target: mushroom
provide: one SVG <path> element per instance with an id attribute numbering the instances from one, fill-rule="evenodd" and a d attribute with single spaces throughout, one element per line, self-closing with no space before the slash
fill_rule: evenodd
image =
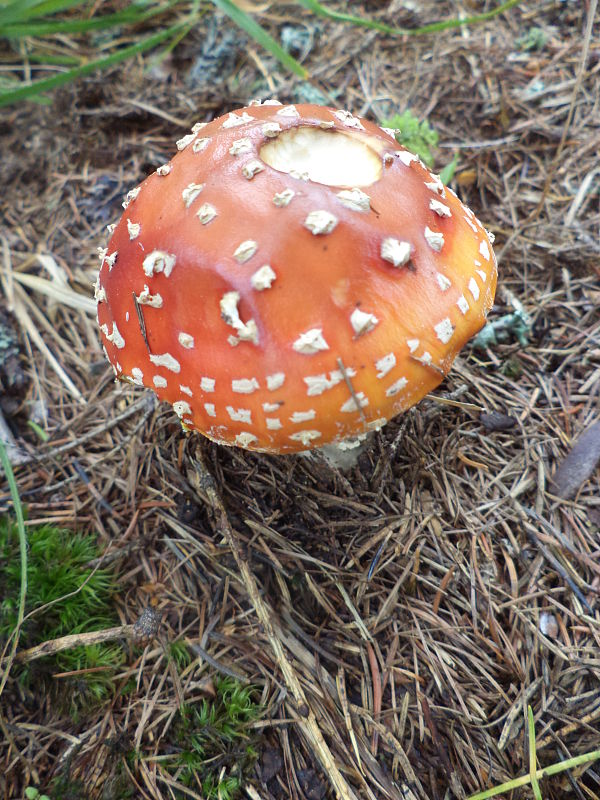
<path id="1" fill-rule="evenodd" d="M 160 399 L 170 402 L 186 429 L 199 431 L 216 442 L 272 453 L 303 451 L 333 443 L 349 449 L 368 433 L 415 404 L 443 380 L 460 348 L 482 327 L 493 301 L 497 272 L 490 236 L 469 209 L 414 155 L 397 143 L 392 133 L 344 111 L 312 105 L 281 105 L 269 100 L 233 111 L 208 123 L 199 123 L 177 143 L 177 154 L 126 196 L 124 215 L 114 228 L 97 279 L 98 319 L 106 353 L 119 379 L 152 388 Z"/>

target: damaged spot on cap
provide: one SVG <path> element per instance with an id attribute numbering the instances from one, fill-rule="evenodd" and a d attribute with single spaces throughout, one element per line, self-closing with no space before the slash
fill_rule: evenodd
<path id="1" fill-rule="evenodd" d="M 321 328 L 315 328 L 302 333 L 293 344 L 293 349 L 299 353 L 308 354 L 314 354 L 320 351 L 328 350 L 329 346 L 323 336 Z"/>
<path id="2" fill-rule="evenodd" d="M 386 396 L 393 397 L 401 391 L 407 386 L 408 382 L 405 377 L 401 377 L 389 386 L 386 390 Z"/>
<path id="3" fill-rule="evenodd" d="M 465 295 L 461 295 L 458 299 L 456 304 L 460 310 L 463 315 L 466 315 L 470 308 L 468 302 L 464 296 Z"/>
<path id="4" fill-rule="evenodd" d="M 182 198 L 184 202 L 185 207 L 189 208 L 191 204 L 195 201 L 206 185 L 202 183 L 190 183 L 182 192 Z"/>
<path id="5" fill-rule="evenodd" d="M 434 198 L 429 202 L 429 208 L 440 217 L 450 218 L 452 215 L 449 207 L 443 203 L 438 200 Z"/>
<path id="6" fill-rule="evenodd" d="M 196 137 L 196 133 L 190 133 L 176 141 L 176 146 L 178 151 L 184 150 Z"/>
<path id="7" fill-rule="evenodd" d="M 192 410 L 188 402 L 179 400 L 181 401 L 175 401 L 172 405 L 174 411 L 180 419 L 187 415 L 192 416 Z"/>
<path id="8" fill-rule="evenodd" d="M 280 207 L 284 207 L 288 205 L 295 195 L 295 192 L 291 189 L 286 189 L 279 193 L 276 193 L 273 197 L 273 202 L 276 206 Z"/>
<path id="9" fill-rule="evenodd" d="M 303 446 L 308 447 L 314 441 L 322 436 L 321 432 L 316 430 L 303 430 L 305 431 L 300 431 L 289 436 L 290 440 L 300 442 Z"/>
<path id="10" fill-rule="evenodd" d="M 220 304 L 221 316 L 225 322 L 236 330 L 237 336 L 229 338 L 229 342 L 233 347 L 241 341 L 249 341 L 256 345 L 258 344 L 258 330 L 255 321 L 252 319 L 245 323 L 241 320 L 237 306 L 240 300 L 240 294 L 235 291 L 226 293 L 221 299 Z"/>
<path id="11" fill-rule="evenodd" d="M 480 291 L 479 287 L 474 278 L 470 278 L 468 285 L 468 289 L 476 302 L 479 299 Z"/>
<path id="12" fill-rule="evenodd" d="M 434 324 L 434 329 L 438 338 L 443 344 L 447 344 L 453 336 L 454 330 L 454 326 L 449 318 L 445 318 L 435 325 Z"/>
<path id="13" fill-rule="evenodd" d="M 121 206 L 125 209 L 130 205 L 130 203 L 134 201 L 140 193 L 141 188 L 139 186 L 127 192 Z"/>
<path id="14" fill-rule="evenodd" d="M 242 432 L 236 435 L 235 440 L 236 445 L 243 447 L 247 447 L 252 444 L 258 441 L 257 437 L 253 434 L 249 432 Z"/>
<path id="15" fill-rule="evenodd" d="M 263 125 L 261 129 L 264 136 L 268 138 L 275 138 L 282 131 L 281 127 L 279 123 L 273 122 L 268 122 Z"/>
<path id="16" fill-rule="evenodd" d="M 288 105 L 281 108 L 276 112 L 279 116 L 291 118 L 298 118 L 300 115 L 294 105 Z"/>
<path id="17" fill-rule="evenodd" d="M 155 250 L 145 257 L 142 265 L 144 273 L 150 278 L 153 274 L 164 273 L 164 277 L 169 277 L 176 262 L 176 256 L 160 250 Z"/>
<path id="18" fill-rule="evenodd" d="M 369 401 L 362 390 L 351 397 L 341 406 L 340 411 L 344 413 L 350 413 L 355 411 L 359 411 L 369 405 Z"/>
<path id="19" fill-rule="evenodd" d="M 248 424 L 252 424 L 251 410 L 242 408 L 236 409 L 231 406 L 226 406 L 226 410 L 232 421 L 237 422 L 242 422 Z"/>
<path id="20" fill-rule="evenodd" d="M 259 160 L 253 160 L 246 163 L 242 168 L 242 174 L 246 179 L 250 180 L 256 175 L 264 170 L 264 166 Z"/>
<path id="21" fill-rule="evenodd" d="M 430 181 L 425 183 L 425 185 L 429 190 L 433 191 L 439 195 L 444 198 L 446 197 L 445 188 L 439 176 L 434 174 L 429 175 L 433 179 Z"/>
<path id="22" fill-rule="evenodd" d="M 107 301 L 105 288 L 100 285 L 99 278 L 94 284 L 94 298 L 97 303 L 103 302 Z"/>
<path id="23" fill-rule="evenodd" d="M 339 110 L 334 112 L 334 116 L 339 120 L 346 126 L 358 130 L 364 130 L 364 127 L 361 122 L 358 118 L 352 115 L 352 113 L 346 110 Z"/>
<path id="24" fill-rule="evenodd" d="M 304 227 L 311 231 L 312 235 L 329 234 L 334 230 L 338 223 L 337 218 L 329 212 L 324 210 L 316 210 L 309 213 L 304 222 Z"/>
<path id="25" fill-rule="evenodd" d="M 293 412 L 289 419 L 291 423 L 297 424 L 312 420 L 316 417 L 316 412 L 314 409 L 310 409 L 306 411 L 299 411 Z"/>
<path id="26" fill-rule="evenodd" d="M 117 348 L 122 350 L 125 346 L 125 341 L 118 329 L 117 325 L 113 320 L 112 329 L 111 334 L 105 333 L 106 339 L 113 344 Z"/>
<path id="27" fill-rule="evenodd" d="M 175 373 L 179 373 L 181 369 L 180 363 L 169 353 L 162 354 L 149 354 L 150 361 L 156 366 L 165 368 Z"/>
<path id="28" fill-rule="evenodd" d="M 138 237 L 140 233 L 141 227 L 139 223 L 134 223 L 129 219 L 127 219 L 127 225 L 128 233 L 130 240 L 134 240 Z"/>
<path id="29" fill-rule="evenodd" d="M 438 272 L 436 275 L 436 279 L 440 289 L 444 292 L 451 288 L 452 284 L 450 280 L 443 274 Z"/>
<path id="30" fill-rule="evenodd" d="M 239 126 L 253 121 L 255 118 L 250 115 L 244 111 L 239 115 L 233 112 L 229 113 L 227 118 L 222 124 L 222 129 L 227 129 Z"/>
<path id="31" fill-rule="evenodd" d="M 425 228 L 424 235 L 427 242 L 430 247 L 437 252 L 440 252 L 444 244 L 444 237 L 443 233 L 434 231 L 427 226 Z"/>
<path id="32" fill-rule="evenodd" d="M 376 361 L 375 366 L 377 370 L 377 378 L 381 379 L 391 371 L 396 365 L 396 357 L 394 353 L 390 352 Z"/>
<path id="33" fill-rule="evenodd" d="M 412 153 L 407 150 L 402 150 L 398 151 L 395 151 L 394 154 L 405 166 L 410 167 L 411 164 L 419 161 L 419 157 Z"/>
<path id="34" fill-rule="evenodd" d="M 251 285 L 255 290 L 260 291 L 271 288 L 273 282 L 276 278 L 276 274 L 269 265 L 264 265 L 253 274 L 251 278 Z"/>
<path id="35" fill-rule="evenodd" d="M 244 137 L 237 140 L 235 140 L 229 149 L 229 153 L 233 156 L 237 156 L 242 154 L 246 154 L 252 152 L 253 147 L 252 142 L 248 137 Z"/>
<path id="36" fill-rule="evenodd" d="M 195 154 L 201 152 L 206 149 L 210 141 L 210 138 L 202 137 L 204 138 L 199 138 L 194 141 L 192 146 L 192 150 Z"/>
<path id="37" fill-rule="evenodd" d="M 257 242 L 252 240 L 246 240 L 239 245 L 233 254 L 236 261 L 241 264 L 246 262 L 255 255 L 258 248 Z"/>
<path id="38" fill-rule="evenodd" d="M 391 237 L 387 237 L 382 241 L 380 253 L 382 258 L 386 261 L 390 263 L 395 267 L 400 267 L 405 265 L 410 261 L 412 250 L 412 245 L 408 242 L 399 240 Z"/>
<path id="39" fill-rule="evenodd" d="M 232 391 L 236 393 L 247 394 L 251 394 L 260 388 L 259 384 L 256 378 L 255 377 L 248 379 L 247 378 L 241 379 L 233 379 L 231 383 Z"/>
<path id="40" fill-rule="evenodd" d="M 325 391 L 332 388 L 344 380 L 344 375 L 341 370 L 333 370 L 328 375 L 324 373 L 317 375 L 302 378 L 307 385 L 307 396 L 313 396 L 321 395 Z M 345 367 L 346 377 L 353 377 L 357 374 L 353 368 Z"/>
<path id="41" fill-rule="evenodd" d="M 370 211 L 370 197 L 358 188 L 354 188 L 350 190 L 343 190 L 337 193 L 337 197 L 344 206 L 352 210 L 360 212 L 366 212 Z"/>
<path id="42" fill-rule="evenodd" d="M 351 313 L 350 320 L 353 329 L 357 337 L 362 335 L 374 329 L 374 327 L 378 324 L 379 320 L 374 314 L 365 312 L 357 308 Z"/>
<path id="43" fill-rule="evenodd" d="M 217 212 L 214 206 L 208 203 L 204 203 L 199 209 L 196 215 L 202 224 L 205 225 L 209 223 L 217 216 Z"/>
<path id="44" fill-rule="evenodd" d="M 143 291 L 138 295 L 136 295 L 136 301 L 141 305 L 145 305 L 156 308 L 161 308 L 163 304 L 162 296 L 158 293 L 152 295 L 148 286 L 144 284 Z"/>
<path id="45" fill-rule="evenodd" d="M 274 391 L 282 387 L 285 381 L 285 373 L 281 372 L 277 372 L 267 376 L 266 378 L 267 386 L 268 391 Z"/>

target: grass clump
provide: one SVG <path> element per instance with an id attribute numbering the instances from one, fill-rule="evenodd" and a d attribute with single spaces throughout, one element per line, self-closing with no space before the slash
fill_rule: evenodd
<path id="1" fill-rule="evenodd" d="M 394 129 L 396 140 L 408 150 L 417 155 L 430 169 L 434 164 L 434 152 L 438 144 L 439 138 L 437 131 L 431 127 L 427 120 L 420 120 L 407 108 L 400 114 L 396 114 L 380 122 L 383 127 Z M 440 178 L 444 184 L 448 184 L 453 178 L 458 161 L 457 153 L 440 173 Z"/>
<path id="2" fill-rule="evenodd" d="M 427 120 L 420 121 L 410 110 L 408 108 L 400 114 L 395 114 L 389 118 L 382 121 L 384 127 L 395 129 L 397 141 L 413 153 L 419 156 L 427 166 L 432 167 L 434 162 L 432 150 L 437 147 L 439 139 L 438 133 L 430 126 Z"/>
<path id="3" fill-rule="evenodd" d="M 205 800 L 233 800 L 238 797 L 243 785 L 244 778 L 252 768 L 257 758 L 257 737 L 250 725 L 262 715 L 262 708 L 256 700 L 256 689 L 241 684 L 233 678 L 223 677 L 215 682 L 215 696 L 193 705 L 184 705 L 178 712 L 171 731 L 171 746 L 174 752 L 166 757 L 164 765 L 180 784 L 202 795 Z M 176 797 L 186 797 L 183 793 L 176 793 Z"/>
<path id="4" fill-rule="evenodd" d="M 26 648 L 67 635 L 98 630 L 118 624 L 110 599 L 116 588 L 113 575 L 107 570 L 90 568 L 89 563 L 101 554 L 93 537 L 48 525 L 27 528 L 27 553 L 25 618 L 18 635 L 18 647 Z M 98 644 L 85 647 L 76 647 L 25 665 L 16 673 L 25 686 L 35 686 L 40 679 L 45 685 L 54 673 L 76 673 L 50 683 L 54 695 L 59 687 L 58 697 L 73 715 L 77 716 L 82 708 L 103 701 L 112 691 L 112 675 L 124 660 L 121 648 L 113 644 Z M 6 519 L 0 519 L 0 640 L 8 641 L 18 624 L 19 591 L 22 577 L 17 525 Z"/>

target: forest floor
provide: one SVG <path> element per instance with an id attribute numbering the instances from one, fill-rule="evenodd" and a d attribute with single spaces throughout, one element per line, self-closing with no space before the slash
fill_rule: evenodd
<path id="1" fill-rule="evenodd" d="M 0 798 L 22 798 L 28 785 L 59 799 L 218 797 L 205 781 L 219 777 L 222 799 L 237 792 L 253 800 L 342 798 L 387 799 L 466 797 L 529 773 L 528 706 L 535 722 L 537 763 L 542 768 L 600 748 L 600 488 L 597 471 L 588 476 L 597 452 L 600 387 L 600 30 L 587 27 L 594 1 L 527 0 L 490 21 L 424 36 L 393 36 L 318 17 L 294 4 L 252 3 L 257 19 L 309 69 L 310 82 L 292 76 L 210 5 L 196 28 L 159 62 L 147 55 L 59 88 L 48 103 L 26 102 L 2 109 L 0 117 L 1 327 L 16 343 L 0 369 L 2 413 L 22 453 L 12 463 L 29 531 L 44 523 L 93 536 L 119 588 L 112 596 L 118 662 L 66 671 L 49 656 L 23 670 L 16 657 L 0 700 Z M 192 124 L 247 104 L 252 97 L 327 103 L 379 122 L 408 108 L 440 135 L 434 165 L 438 171 L 458 155 L 452 186 L 495 236 L 500 280 L 490 322 L 503 324 L 482 349 L 467 345 L 438 391 L 379 432 L 354 467 L 345 472 L 299 456 L 270 457 L 223 447 L 183 431 L 170 406 L 154 404 L 149 391 L 116 383 L 102 352 L 92 300 L 98 248 L 106 245 L 106 225 L 120 216 L 122 196 L 168 158 Z M 357 14 L 409 28 L 489 7 L 491 2 L 338 3 Z M 188 721 L 223 697 L 228 681 L 252 705 L 239 735 L 220 741 L 204 718 L 211 763 L 202 762 Z M 542 779 L 544 798 L 600 798 L 600 768 L 593 761 Z M 588 438 L 570 461 L 570 487 L 552 481 L 558 467 L 585 431 Z M 85 700 L 88 672 L 106 675 L 99 697 Z M 0 514 L 15 516 L 8 484 L 0 479 Z M 200 470 L 209 470 L 226 513 L 222 518 Z M 130 629 L 142 614 L 152 623 L 143 642 Z M 3 43 L 2 63 L 11 70 L 22 56 Z M 534 797 L 529 785 L 502 797 Z M 41 644 L 31 629 L 22 647 Z"/>

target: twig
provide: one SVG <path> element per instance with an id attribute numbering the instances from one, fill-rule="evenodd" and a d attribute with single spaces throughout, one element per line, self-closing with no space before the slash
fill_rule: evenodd
<path id="1" fill-rule="evenodd" d="M 54 655 L 62 651 L 83 646 L 89 646 L 125 638 L 146 644 L 157 635 L 160 622 L 160 614 L 151 607 L 145 607 L 135 623 L 122 625 L 106 629 L 84 633 L 71 634 L 56 638 L 19 652 L 14 659 L 14 663 L 27 663 L 45 657 Z M 4 665 L 10 658 L 6 657 L 0 661 L 0 667 Z"/>

